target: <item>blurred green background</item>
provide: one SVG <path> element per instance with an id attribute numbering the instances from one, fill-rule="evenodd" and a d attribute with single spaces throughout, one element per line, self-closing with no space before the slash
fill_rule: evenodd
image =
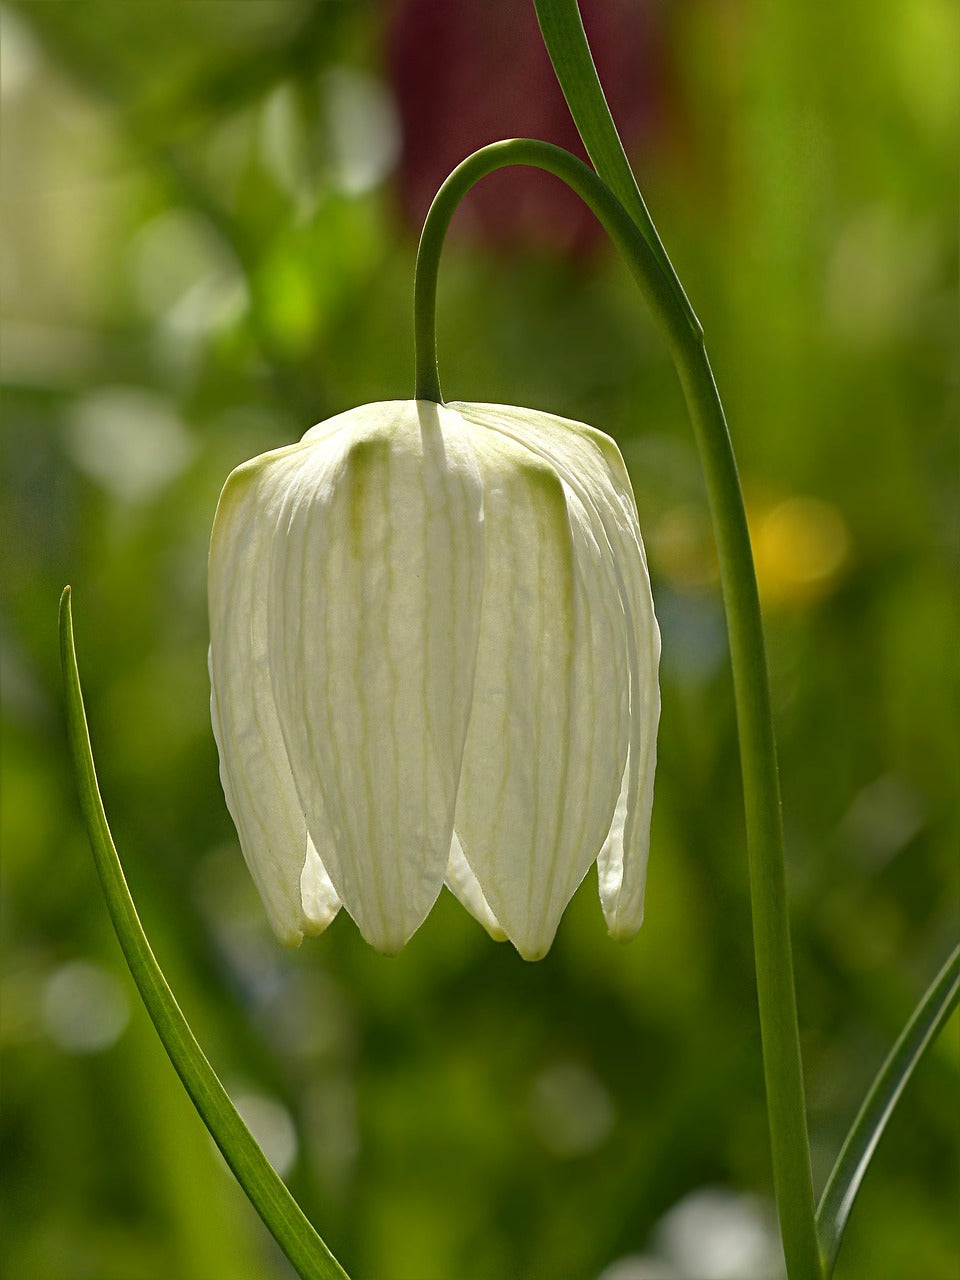
<path id="1" fill-rule="evenodd" d="M 626 948 L 607 942 L 591 874 L 573 901 L 549 957 L 533 967 L 489 940 L 447 894 L 398 959 L 369 951 L 343 912 L 327 935 L 287 954 L 269 936 L 222 799 L 207 709 L 205 548 L 219 488 L 232 466 L 357 403 L 411 394 L 415 189 L 429 179 L 410 131 L 448 126 L 470 148 L 479 103 L 541 102 L 509 57 L 532 47 L 526 3 L 448 4 L 447 23 L 495 23 L 495 59 L 470 26 L 439 56 L 437 5 L 309 0 L 4 2 L 2 22 L 3 726 L 1 1261 L 10 1280 L 277 1280 L 292 1274 L 230 1178 L 175 1079 L 129 980 L 96 883 L 66 758 L 56 640 L 57 596 L 72 582 L 79 655 L 107 811 L 148 933 L 201 1043 L 308 1213 L 353 1276 L 375 1280 L 578 1280 L 770 1275 L 768 1163 L 731 686 L 703 490 L 678 388 L 663 347 L 617 259 L 541 192 L 519 234 L 531 187 L 503 178 L 492 214 L 465 214 L 441 275 L 441 370 L 449 397 L 528 404 L 588 421 L 618 438 L 634 477 L 664 639 L 662 731 L 645 928 Z M 843 5 L 596 3 L 615 23 L 637 19 L 649 76 L 637 72 L 616 39 L 596 51 L 615 102 L 646 104 L 630 143 L 651 209 L 705 328 L 747 491 L 765 608 L 782 768 L 801 1024 L 818 1188 L 875 1069 L 958 934 L 957 712 L 957 8 L 947 0 L 847 0 Z M 957 1280 L 958 1024 L 955 1018 L 909 1088 L 868 1176 L 840 1258 L 839 1280 Z"/>

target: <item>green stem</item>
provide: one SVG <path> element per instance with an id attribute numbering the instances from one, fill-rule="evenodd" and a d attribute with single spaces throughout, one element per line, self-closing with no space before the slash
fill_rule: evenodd
<path id="1" fill-rule="evenodd" d="M 594 167 L 629 214 L 646 241 L 657 263 L 669 281 L 688 322 L 699 334 L 703 331 L 671 263 L 647 208 L 608 107 L 584 31 L 577 0 L 534 0 L 542 35 L 570 111 Z"/>
<path id="2" fill-rule="evenodd" d="M 654 315 L 662 327 L 683 388 L 703 466 L 714 527 L 728 625 L 741 754 L 759 1008 L 774 1180 L 789 1280 L 820 1280 L 821 1270 L 814 1225 L 814 1208 L 787 906 L 780 793 L 759 600 L 744 506 L 730 437 L 698 323 L 690 323 L 688 306 L 661 265 L 659 254 L 600 176 L 569 153 L 543 142 L 516 139 L 487 146 L 464 161 L 443 184 L 427 216 L 419 246 L 415 285 L 416 397 L 441 402 L 441 392 L 436 360 L 436 289 L 441 246 L 454 209 L 473 184 L 494 170 L 519 163 L 546 170 L 566 182 L 592 209 L 624 257 Z"/>
<path id="3" fill-rule="evenodd" d="M 620 249 L 649 306 L 665 328 L 673 350 L 679 350 L 694 333 L 670 283 L 657 262 L 656 256 L 613 193 L 583 162 L 558 146 L 531 139 L 512 139 L 487 145 L 466 159 L 447 178 L 436 195 L 425 220 L 418 248 L 414 289 L 415 398 L 442 403 L 436 348 L 436 297 L 440 257 L 447 230 L 456 207 L 474 184 L 492 172 L 506 166 L 527 165 L 550 172 L 570 186 L 589 206 Z"/>
<path id="4" fill-rule="evenodd" d="M 960 1002 L 960 949 L 960 945 L 954 950 L 915 1010 L 877 1076 L 842 1147 L 817 1209 L 817 1226 L 826 1275 L 832 1274 L 847 1220 L 868 1166 L 892 1112 L 915 1068 Z"/>
<path id="5" fill-rule="evenodd" d="M 311 1225 L 245 1125 L 193 1035 L 165 979 L 144 932 L 129 891 L 106 818 L 98 786 L 77 666 L 72 621 L 70 587 L 65 587 L 60 604 L 60 649 L 66 696 L 67 727 L 82 810 L 101 883 L 115 929 L 135 983 L 162 1042 L 193 1103 L 250 1201 L 303 1280 L 347 1280 L 347 1275 Z"/>

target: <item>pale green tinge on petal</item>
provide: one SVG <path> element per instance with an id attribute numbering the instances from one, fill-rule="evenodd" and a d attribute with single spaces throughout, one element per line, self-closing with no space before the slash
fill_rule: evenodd
<path id="1" fill-rule="evenodd" d="M 304 934 L 312 936 L 322 933 L 341 907 L 341 901 L 308 833 L 306 840 L 306 855 L 300 878 L 300 889 L 302 908 L 302 926 Z"/>
<path id="2" fill-rule="evenodd" d="M 212 711 L 224 789 L 250 867 L 276 933 L 288 943 L 324 929 L 343 902 L 368 941 L 384 952 L 397 951 L 425 917 L 444 881 L 494 938 L 509 938 L 529 960 L 546 954 L 568 900 L 596 858 L 603 909 L 613 936 L 628 937 L 641 925 L 659 710 L 659 639 L 634 500 L 622 458 L 612 440 L 584 424 L 507 406 L 394 402 L 355 409 L 310 429 L 300 444 L 262 456 L 233 473 L 221 495 L 210 551 Z"/>
<path id="3" fill-rule="evenodd" d="M 618 528 L 619 539 L 614 548 L 628 604 L 630 650 L 631 728 L 627 766 L 614 820 L 598 862 L 600 901 L 611 937 L 624 941 L 634 936 L 642 924 L 653 798 L 660 702 L 658 672 L 660 653 L 660 634 L 656 619 L 633 493 L 623 460 L 612 441 L 611 471 L 626 521 Z"/>
<path id="4" fill-rule="evenodd" d="M 420 924 L 438 894 L 448 865 L 462 752 L 470 710 L 479 619 L 483 538 L 479 476 L 470 449 L 448 411 L 435 405 L 400 402 L 366 407 L 341 416 L 342 429 L 316 442 L 308 440 L 284 495 L 269 579 L 269 668 L 293 776 L 310 832 L 329 820 L 331 840 L 317 843 L 324 867 L 365 938 L 382 951 L 396 952 Z"/>
<path id="5" fill-rule="evenodd" d="M 220 758 L 220 772 L 227 804 L 236 825 L 243 853 L 277 936 L 288 945 L 298 944 L 304 932 L 318 933 L 334 918 L 340 904 L 307 837 L 305 820 L 291 775 L 271 689 L 267 655 L 266 589 L 278 487 L 296 454 L 297 446 L 258 459 L 233 472 L 223 489 L 214 525 L 209 561 L 211 714 Z M 311 890 L 305 901 L 301 894 L 301 879 L 309 867 Z"/>
<path id="6" fill-rule="evenodd" d="M 627 669 L 621 606 L 608 555 L 598 542 L 596 521 L 551 463 L 518 440 L 488 428 L 495 425 L 486 406 L 456 406 L 479 425 L 470 434 L 484 480 L 485 569 L 483 603 L 473 703 L 458 797 L 456 828 L 465 856 L 501 926 L 525 959 L 540 958 L 550 947 L 562 912 L 599 851 L 609 829 L 623 772 L 627 741 Z"/>
<path id="7" fill-rule="evenodd" d="M 495 941 L 501 942 L 507 940 L 507 936 L 490 907 L 476 878 L 465 857 L 457 835 L 454 833 L 451 844 L 450 856 L 445 878 L 446 885 L 462 904 Z"/>
<path id="8" fill-rule="evenodd" d="M 656 755 L 656 739 L 660 705 L 658 675 L 660 641 L 634 498 L 624 462 L 614 441 L 592 427 L 546 414 L 507 406 L 462 404 L 453 406 L 469 420 L 499 431 L 551 463 L 581 503 L 600 548 L 603 567 L 607 572 L 604 591 L 616 590 L 622 611 L 621 631 L 627 644 L 629 679 L 621 686 L 629 690 L 629 746 L 616 805 L 598 861 L 600 899 L 611 935 L 626 940 L 639 929 L 642 919 Z"/>

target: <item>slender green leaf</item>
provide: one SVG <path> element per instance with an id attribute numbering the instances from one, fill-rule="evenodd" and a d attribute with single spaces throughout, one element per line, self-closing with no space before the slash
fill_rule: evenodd
<path id="1" fill-rule="evenodd" d="M 786 1261 L 790 1280 L 812 1280 L 820 1275 L 787 904 L 778 769 L 757 584 L 736 463 L 721 401 L 705 350 L 702 329 L 671 264 L 638 187 L 600 85 L 581 20 L 577 0 L 534 0 L 545 44 L 574 119 L 595 168 L 634 221 L 671 290 L 685 323 L 672 350 L 689 410 L 705 476 L 718 551 L 733 670 L 743 780 L 757 984 L 775 1187 Z"/>
<path id="2" fill-rule="evenodd" d="M 346 1280 L 346 1274 L 307 1219 L 251 1135 L 195 1039 L 165 979 L 144 932 L 130 894 L 106 818 L 98 786 L 76 660 L 71 607 L 71 588 L 65 587 L 60 604 L 60 650 L 66 697 L 67 727 L 82 810 L 100 879 L 117 935 L 136 985 L 162 1042 L 193 1103 L 252 1204 L 303 1280 Z"/>
<path id="3" fill-rule="evenodd" d="M 817 1229 L 827 1277 L 832 1273 L 850 1212 L 865 1174 L 889 1119 L 910 1077 L 960 1001 L 960 950 L 957 946 L 923 997 L 881 1068 L 849 1132 L 824 1190 L 817 1212 Z"/>
<path id="4" fill-rule="evenodd" d="M 700 333 L 699 322 L 674 270 L 640 191 L 609 109 L 584 32 L 577 0 L 534 0 L 541 30 L 554 70 L 588 154 L 597 171 L 636 223 L 659 265 L 667 277 L 691 327 Z"/>

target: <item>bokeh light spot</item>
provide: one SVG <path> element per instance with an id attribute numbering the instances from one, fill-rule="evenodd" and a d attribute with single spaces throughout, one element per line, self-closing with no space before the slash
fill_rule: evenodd
<path id="1" fill-rule="evenodd" d="M 59 967 L 47 979 L 42 992 L 42 1020 L 46 1032 L 57 1045 L 68 1053 L 85 1054 L 101 1052 L 109 1048 L 119 1039 L 129 1020 L 129 1003 L 120 982 L 110 973 L 99 965 L 86 961 L 78 960 Z"/>
<path id="2" fill-rule="evenodd" d="M 844 518 L 836 506 L 815 497 L 795 496 L 752 514 L 751 531 L 758 583 L 763 603 L 770 605 L 801 603 L 822 597 L 838 582 L 851 554 L 851 541 Z"/>
<path id="3" fill-rule="evenodd" d="M 657 1249 L 681 1277 L 699 1280 L 776 1280 L 784 1275 L 783 1260 L 772 1207 L 757 1198 L 720 1188 L 705 1188 L 690 1194 L 671 1209 L 660 1222 L 655 1232 Z"/>
<path id="4" fill-rule="evenodd" d="M 601 1146 L 611 1131 L 615 1117 L 614 1105 L 606 1088 L 594 1072 L 580 1064 L 569 1062 L 557 1062 L 544 1069 L 535 1079 L 530 1104 L 531 1120 L 542 1143 L 553 1154 L 564 1159 L 587 1154 Z"/>
<path id="5" fill-rule="evenodd" d="M 115 497 L 134 504 L 154 497 L 184 469 L 194 454 L 195 446 L 187 430 L 164 399 L 137 388 L 117 386 L 102 389 L 81 398 L 75 405 L 66 436 L 67 448 L 78 468 Z"/>
<path id="6" fill-rule="evenodd" d="M 250 1093 L 240 1095 L 234 1098 L 236 1108 L 275 1171 L 281 1177 L 285 1177 L 293 1166 L 299 1150 L 299 1142 L 295 1125 L 289 1111 L 277 1100 L 265 1095 Z"/>

